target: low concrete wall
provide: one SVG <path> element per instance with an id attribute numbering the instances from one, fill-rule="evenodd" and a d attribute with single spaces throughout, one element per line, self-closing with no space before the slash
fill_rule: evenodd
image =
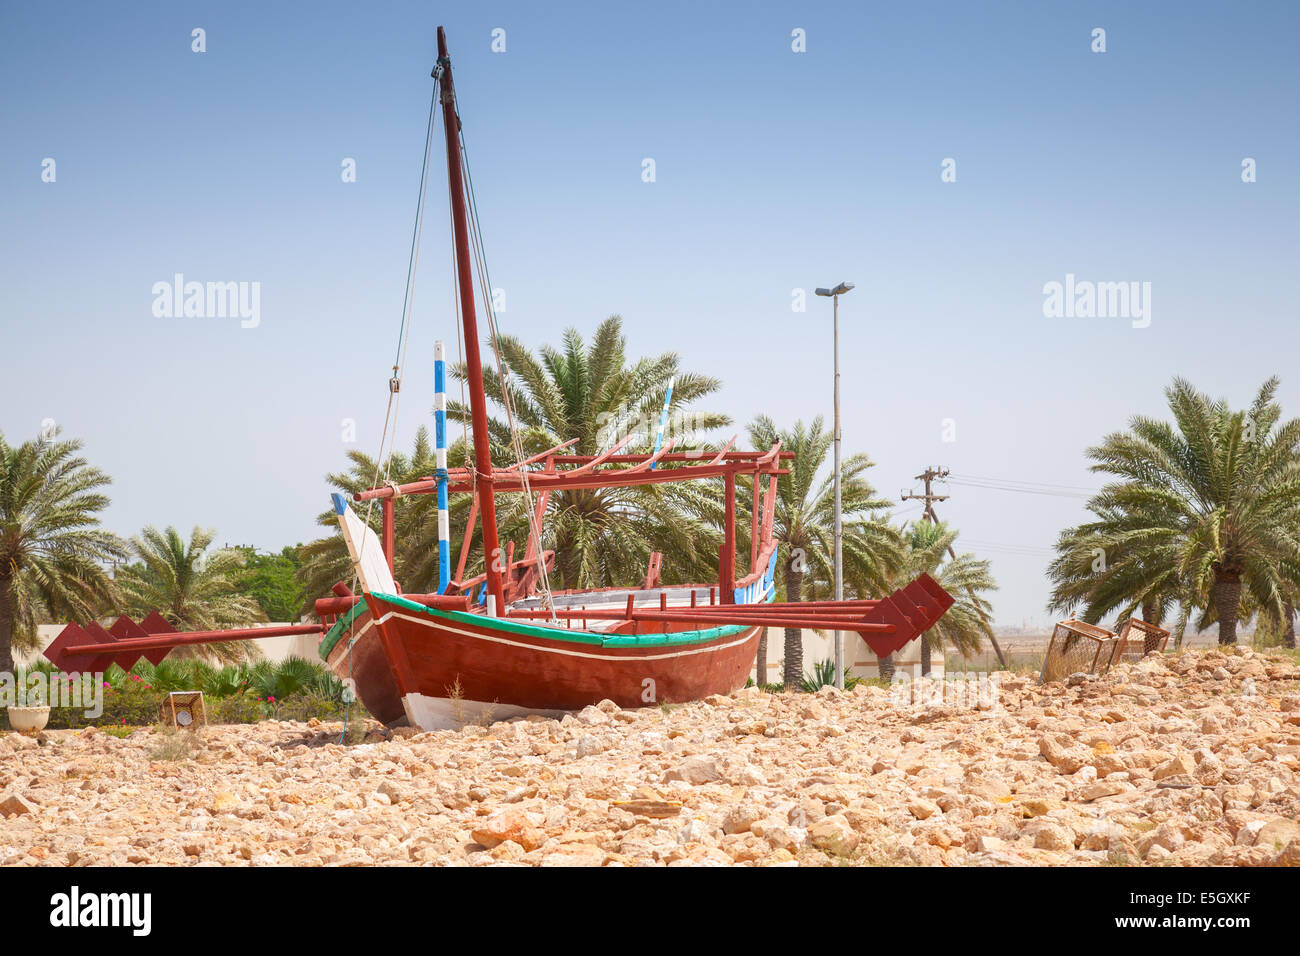
<path id="1" fill-rule="evenodd" d="M 849 675 L 865 678 L 879 678 L 878 659 L 857 633 L 841 632 L 846 670 Z M 821 632 L 805 629 L 801 631 L 804 673 L 809 675 L 818 661 L 834 659 L 834 632 Z M 767 683 L 780 683 L 783 678 L 785 637 L 784 629 L 768 628 Z M 893 655 L 896 672 L 914 679 L 921 678 L 921 642 L 917 638 Z M 940 679 L 945 675 L 944 655 L 934 650 L 931 656 L 931 674 Z"/>

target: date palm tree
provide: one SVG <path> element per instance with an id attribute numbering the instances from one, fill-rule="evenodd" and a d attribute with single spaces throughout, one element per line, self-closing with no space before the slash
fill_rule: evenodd
<path id="1" fill-rule="evenodd" d="M 923 675 L 930 674 L 932 651 L 951 646 L 966 658 L 978 652 L 984 640 L 993 638 L 990 606 L 982 595 L 997 588 L 991 573 L 990 562 L 968 553 L 955 553 L 954 546 L 959 533 L 943 522 L 920 521 L 907 526 L 902 533 L 905 544 L 905 558 L 895 586 L 901 586 L 923 573 L 928 574 L 954 598 L 954 603 L 935 625 L 921 636 L 921 670 Z"/>
<path id="2" fill-rule="evenodd" d="M 138 618 L 156 610 L 178 630 L 209 630 L 264 621 L 265 616 L 255 598 L 238 590 L 238 577 L 243 565 L 243 554 L 237 549 L 209 550 L 217 532 L 196 527 L 186 541 L 173 526 L 162 531 L 150 526 L 131 541 L 131 549 L 138 562 L 124 568 L 117 579 L 125 612 Z M 257 653 L 252 644 L 243 641 L 217 643 L 171 651 L 175 656 L 206 655 L 225 662 L 244 660 Z"/>
<path id="3" fill-rule="evenodd" d="M 1237 624 L 1243 612 L 1258 611 L 1283 620 L 1286 596 L 1294 591 L 1293 569 L 1300 557 L 1300 418 L 1283 422 L 1280 407 L 1274 400 L 1279 381 L 1274 377 L 1263 383 L 1247 411 L 1233 411 L 1224 399 L 1213 400 L 1179 377 L 1165 391 L 1173 423 L 1134 416 L 1127 431 L 1113 433 L 1088 451 L 1093 471 L 1114 477 L 1087 505 L 1099 519 L 1062 534 L 1052 572 L 1056 585 L 1052 605 L 1065 610 L 1083 603 L 1086 615 L 1096 618 L 1112 610 L 1174 600 L 1200 612 L 1200 630 L 1217 621 L 1219 644 L 1235 644 Z M 1083 563 L 1084 553 L 1100 549 L 1100 561 L 1090 578 Z"/>
<path id="4" fill-rule="evenodd" d="M 1171 612 L 1181 607 L 1180 598 L 1184 589 L 1172 540 L 1167 534 L 1152 540 L 1152 525 L 1169 528 L 1177 518 L 1169 513 L 1154 522 L 1151 514 L 1132 514 L 1119 507 L 1093 507 L 1097 520 L 1063 531 L 1056 545 L 1058 553 L 1048 570 L 1054 586 L 1049 602 L 1049 610 L 1070 614 L 1078 607 L 1078 618 L 1095 625 L 1113 614 L 1116 624 L 1138 612 L 1147 623 L 1160 625 Z M 1184 616 L 1179 624 L 1187 624 Z"/>
<path id="5" fill-rule="evenodd" d="M 58 439 L 58 433 L 12 446 L 0 434 L 0 671 L 13 672 L 13 647 L 34 647 L 38 624 L 61 616 L 91 618 L 115 590 L 103 563 L 122 557 L 125 551 L 122 541 L 99 526 L 99 515 L 110 501 L 102 490 L 111 480 L 79 455 L 80 441 Z"/>
<path id="6" fill-rule="evenodd" d="M 611 316 L 599 325 L 589 344 L 575 329 L 566 330 L 561 348 L 544 346 L 535 353 L 514 336 L 499 337 L 500 354 L 510 376 L 512 406 L 525 455 L 534 455 L 574 438 L 578 441 L 567 453 L 595 455 L 632 431 L 639 436 L 625 451 L 650 451 L 670 381 L 672 386 L 669 437 L 701 447 L 700 434 L 729 424 L 726 415 L 693 409 L 693 405 L 721 387 L 718 379 L 683 370 L 676 352 L 629 361 L 620 316 Z M 683 483 L 676 485 L 557 490 L 550 496 L 542 546 L 556 551 L 556 573 L 551 582 L 558 588 L 587 588 L 631 583 L 643 575 L 652 550 L 671 556 L 662 569 L 665 582 L 696 580 L 717 572 L 717 527 L 699 516 L 719 494 Z M 517 459 L 505 415 L 489 418 L 493 463 L 500 465 Z M 502 519 L 502 537 L 526 541 L 527 525 L 522 494 L 501 499 L 516 510 L 513 528 Z M 504 411 L 504 385 L 497 369 L 484 367 L 484 388 L 489 401 Z M 467 402 L 448 396 L 447 419 L 467 426 L 471 418 Z M 467 370 L 462 362 L 452 369 L 453 378 L 465 382 Z"/>
<path id="7" fill-rule="evenodd" d="M 778 478 L 774 533 L 785 549 L 781 578 L 786 602 L 833 597 L 834 512 L 833 477 L 824 466 L 834 438 L 820 415 L 808 426 L 799 420 L 791 430 L 779 430 L 770 418 L 761 415 L 748 427 L 752 446 L 765 450 L 779 440 L 783 451 L 792 451 L 796 456 L 786 464 L 790 473 Z M 889 508 L 889 501 L 878 497 L 864 475 L 875 464 L 864 454 L 852 454 L 842 461 L 841 495 L 843 520 L 842 551 L 846 597 L 887 594 L 892 576 L 898 571 L 902 557 L 898 532 L 876 516 Z M 802 632 L 797 628 L 785 628 L 784 686 L 788 689 L 798 688 L 803 680 Z"/>

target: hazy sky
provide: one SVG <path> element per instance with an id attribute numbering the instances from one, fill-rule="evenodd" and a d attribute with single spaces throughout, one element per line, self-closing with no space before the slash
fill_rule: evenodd
<path id="1" fill-rule="evenodd" d="M 743 424 L 762 411 L 784 426 L 831 410 L 831 306 L 810 291 L 846 279 L 858 287 L 841 301 L 844 445 L 873 456 L 872 482 L 895 499 L 929 463 L 969 476 L 1034 483 L 1048 495 L 951 484 L 939 512 L 962 529 L 962 543 L 994 560 L 999 622 L 1046 621 L 1044 567 L 1059 529 L 1084 518 L 1085 449 L 1135 413 L 1162 414 L 1162 389 L 1176 373 L 1243 405 L 1266 376 L 1280 374 L 1286 411 L 1300 415 L 1296 322 L 1300 157 L 1294 3 L 705 4 L 89 3 L 0 5 L 0 429 L 12 443 L 31 437 L 51 418 L 115 479 L 107 525 L 126 535 L 148 524 L 217 527 L 220 541 L 274 548 L 317 536 L 313 517 L 329 505 L 324 474 L 344 464 L 343 419 L 356 419 L 358 446 L 376 451 L 400 315 L 439 22 L 448 32 L 493 281 L 507 296 L 500 326 L 536 346 L 621 313 L 633 356 L 676 349 L 687 367 L 724 379 L 715 405 Z M 433 164 L 399 444 L 432 415 L 432 341 L 454 338 L 442 152 Z M 260 320 L 155 316 L 153 287 L 179 273 L 196 282 L 260 282 Z M 1045 317 L 1045 284 L 1090 281 L 1150 283 L 1147 317 Z M 793 312 L 794 289 L 807 290 L 807 311 Z M 205 30 L 206 52 L 192 52 L 194 28 Z M 1244 159 L 1254 159 L 1257 182 L 1242 182 Z M 505 30 L 505 52 L 492 52 L 493 29 Z M 341 181 L 347 158 L 356 161 L 356 182 Z M 1093 52 L 1095 28 L 1105 29 L 1105 53 Z M 655 182 L 642 181 L 644 159 L 655 160 Z"/>

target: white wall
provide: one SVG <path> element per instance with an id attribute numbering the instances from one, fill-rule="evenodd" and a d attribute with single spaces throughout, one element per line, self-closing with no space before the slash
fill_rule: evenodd
<path id="1" fill-rule="evenodd" d="M 864 678 L 875 678 L 879 676 L 877 658 L 857 633 L 841 632 L 847 673 Z M 815 664 L 824 659 L 834 660 L 834 631 L 821 632 L 806 629 L 801 630 L 804 674 L 810 674 Z M 767 683 L 780 683 L 784 672 L 784 628 L 768 628 Z M 914 679 L 921 677 L 921 643 L 919 639 L 910 642 L 893 655 L 896 672 Z M 944 677 L 944 654 L 932 650 L 931 661 L 931 673 L 938 678 Z"/>

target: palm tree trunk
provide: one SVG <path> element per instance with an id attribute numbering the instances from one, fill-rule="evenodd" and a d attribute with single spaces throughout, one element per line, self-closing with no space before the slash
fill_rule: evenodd
<path id="1" fill-rule="evenodd" d="M 1233 645 L 1237 643 L 1236 634 L 1237 618 L 1239 610 L 1242 584 L 1239 575 L 1231 572 L 1216 570 L 1213 592 L 1218 619 L 1219 633 L 1218 644 L 1223 645 Z"/>
<path id="2" fill-rule="evenodd" d="M 798 689 L 801 685 L 803 674 L 802 631 L 798 628 L 784 628 L 784 666 L 783 683 L 787 691 Z M 787 563 L 785 574 L 787 602 L 798 602 L 802 600 L 802 589 L 803 571 L 796 569 L 793 561 Z"/>
<path id="3" fill-rule="evenodd" d="M 888 654 L 883 657 L 878 657 L 878 676 L 892 682 L 895 672 L 895 665 L 892 654 Z"/>
<path id="4" fill-rule="evenodd" d="M 15 621 L 15 606 L 12 588 L 13 580 L 10 576 L 0 577 L 0 672 L 11 674 L 14 672 L 14 663 L 12 655 L 12 643 Z"/>
<path id="5" fill-rule="evenodd" d="M 555 548 L 556 554 L 555 565 L 562 589 L 573 589 L 578 586 L 574 582 L 574 566 L 573 553 L 567 541 L 557 541 Z"/>
<path id="6" fill-rule="evenodd" d="M 768 637 L 768 628 L 763 628 L 760 633 L 756 659 L 755 682 L 760 688 L 767 683 L 767 659 Z"/>
<path id="7" fill-rule="evenodd" d="M 1284 645 L 1288 648 L 1292 649 L 1296 649 L 1297 645 L 1296 641 L 1295 618 L 1295 607 L 1293 602 L 1287 601 L 1284 606 L 1285 610 L 1286 618 L 1283 640 Z"/>
<path id="8" fill-rule="evenodd" d="M 1159 626 L 1161 622 L 1162 615 L 1159 603 L 1154 600 L 1144 601 L 1141 608 L 1142 616 L 1142 620 L 1147 623 Z"/>
<path id="9" fill-rule="evenodd" d="M 931 669 L 931 648 L 927 633 L 921 635 L 920 639 L 921 647 L 921 676 L 929 676 Z"/>

